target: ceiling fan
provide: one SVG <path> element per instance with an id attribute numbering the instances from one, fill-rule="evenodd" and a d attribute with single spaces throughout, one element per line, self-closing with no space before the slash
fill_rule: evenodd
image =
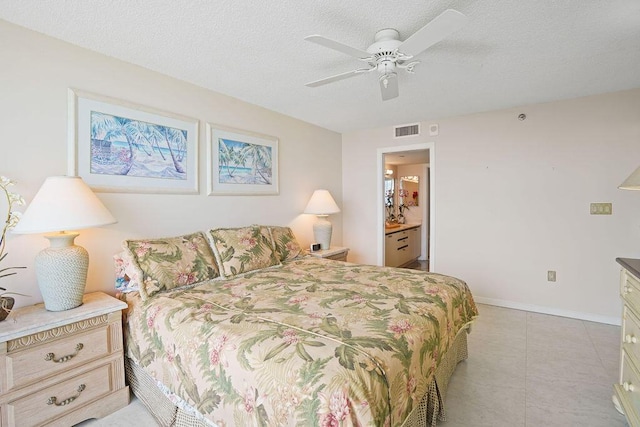
<path id="1" fill-rule="evenodd" d="M 306 40 L 349 55 L 367 63 L 368 68 L 360 68 L 305 84 L 309 87 L 315 87 L 341 80 L 376 70 L 380 73 L 379 82 L 383 101 L 397 97 L 399 93 L 396 69 L 403 69 L 410 73 L 414 73 L 414 67 L 421 62 L 412 58 L 445 38 L 465 25 L 468 17 L 455 10 L 449 8 L 404 41 L 399 40 L 399 31 L 390 28 L 378 31 L 375 35 L 373 44 L 365 50 L 352 47 L 319 35 L 311 35 L 304 38 Z"/>

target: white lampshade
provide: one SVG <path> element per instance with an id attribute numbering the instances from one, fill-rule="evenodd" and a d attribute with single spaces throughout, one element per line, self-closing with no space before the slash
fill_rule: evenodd
<path id="1" fill-rule="evenodd" d="M 81 305 L 85 287 L 89 260 L 87 250 L 74 244 L 74 240 L 78 233 L 68 233 L 67 231 L 101 226 L 115 223 L 117 221 L 80 177 L 56 176 L 47 178 L 12 232 L 21 234 L 54 232 L 45 236 L 50 242 L 50 246 L 38 253 L 35 259 L 36 274 L 46 309 L 52 311 L 61 311 L 71 309 Z"/>
<path id="2" fill-rule="evenodd" d="M 638 167 L 623 183 L 618 186 L 619 189 L 630 190 L 640 190 L 640 167 Z"/>
<path id="3" fill-rule="evenodd" d="M 304 211 L 304 213 L 310 214 L 323 215 L 327 215 L 337 213 L 341 211 L 328 190 L 320 189 L 319 190 L 315 190 Z"/>
<path id="4" fill-rule="evenodd" d="M 327 217 L 328 215 L 340 212 L 339 208 L 328 190 L 321 189 L 319 190 L 315 190 L 304 211 L 304 213 L 317 215 L 318 219 L 313 228 L 315 241 L 321 245 L 321 249 L 325 250 L 330 248 L 330 244 L 332 231 L 332 226 Z"/>
<path id="5" fill-rule="evenodd" d="M 19 234 L 55 232 L 84 229 L 116 223 L 115 219 L 98 198 L 80 177 L 64 176 L 54 176 L 46 179 L 16 226 L 12 231 Z"/>

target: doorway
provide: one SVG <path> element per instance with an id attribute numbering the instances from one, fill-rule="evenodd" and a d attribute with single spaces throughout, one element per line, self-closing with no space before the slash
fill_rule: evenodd
<path id="1" fill-rule="evenodd" d="M 435 224 L 434 205 L 435 195 L 434 174 L 435 162 L 434 143 L 422 143 L 410 145 L 382 148 L 378 148 L 377 162 L 378 190 L 377 203 L 378 207 L 377 236 L 377 265 L 385 265 L 385 237 L 386 233 L 385 220 L 387 218 L 386 191 L 390 185 L 389 178 L 385 165 L 392 165 L 393 170 L 408 165 L 423 165 L 422 174 L 424 178 L 424 187 L 426 194 L 419 195 L 422 214 L 421 225 L 422 223 L 421 234 L 422 242 L 421 259 L 426 257 L 429 271 L 433 271 L 435 267 L 434 234 Z M 394 188 L 398 188 L 398 179 L 392 180 Z"/>

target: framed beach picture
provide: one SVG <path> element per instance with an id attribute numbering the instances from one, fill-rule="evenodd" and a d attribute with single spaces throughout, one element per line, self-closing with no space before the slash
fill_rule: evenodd
<path id="1" fill-rule="evenodd" d="M 164 193 L 198 193 L 198 120 L 121 101 L 111 98 L 69 89 L 69 175 L 81 176 L 93 190 L 107 192 Z"/>
<path id="2" fill-rule="evenodd" d="M 278 139 L 273 137 L 207 123 L 208 173 L 208 195 L 274 195 L 279 193 L 278 168 Z"/>

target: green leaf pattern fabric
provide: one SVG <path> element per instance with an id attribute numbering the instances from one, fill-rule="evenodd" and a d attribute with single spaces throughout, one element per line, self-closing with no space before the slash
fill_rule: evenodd
<path id="1" fill-rule="evenodd" d="M 174 393 L 219 426 L 400 426 L 426 393 L 436 367 L 460 330 L 478 314 L 467 284 L 452 277 L 418 271 L 360 265 L 309 257 L 284 263 L 280 269 L 264 269 L 227 280 L 212 280 L 189 289 L 161 293 L 143 302 L 133 293 L 125 294 L 129 304 L 126 354 Z"/>
<path id="2" fill-rule="evenodd" d="M 229 278 L 247 272 L 281 264 L 275 253 L 271 235 L 268 228 L 257 225 L 247 227 L 214 229 L 209 231 L 211 238 L 212 246 L 222 277 Z"/>
<path id="3" fill-rule="evenodd" d="M 303 255 L 303 251 L 290 227 L 272 226 L 269 228 L 271 232 L 275 247 L 276 254 L 281 262 L 291 260 Z"/>
<path id="4" fill-rule="evenodd" d="M 219 276 L 213 254 L 203 233 L 198 232 L 191 234 L 161 239 L 129 240 L 125 241 L 124 245 L 132 259 L 135 268 L 139 270 L 136 275 L 143 280 L 139 285 L 141 296 L 146 299 L 160 292 L 194 284 L 215 278 Z"/>

